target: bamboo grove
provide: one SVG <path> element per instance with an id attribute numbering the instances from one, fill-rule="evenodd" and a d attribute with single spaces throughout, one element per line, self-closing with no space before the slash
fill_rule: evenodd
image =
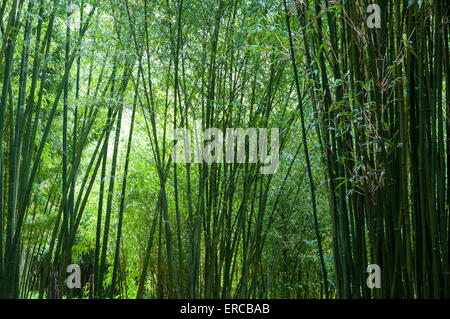
<path id="1" fill-rule="evenodd" d="M 449 4 L 444 0 L 302 0 L 0 0 L 0 298 L 450 298 L 450 199 Z M 275 174 L 261 174 L 262 163 L 252 161 L 250 147 L 244 148 L 243 162 L 181 163 L 174 159 L 174 133 L 180 126 L 193 133 L 198 122 L 203 132 L 209 128 L 279 128 L 279 168 Z M 381 288 L 369 289 L 366 283 L 369 263 L 381 266 Z M 68 265 L 80 265 L 82 288 L 67 287 Z M 370 9 L 375 4 L 379 9 L 379 26 L 374 28 Z"/>

